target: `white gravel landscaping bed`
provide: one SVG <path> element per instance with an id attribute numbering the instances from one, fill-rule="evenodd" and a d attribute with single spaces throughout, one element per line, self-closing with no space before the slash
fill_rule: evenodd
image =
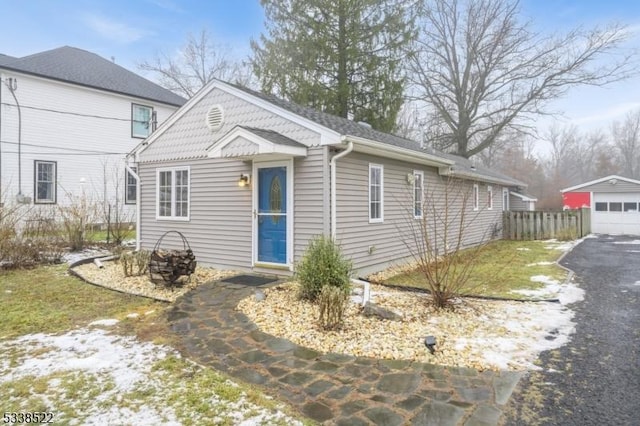
<path id="1" fill-rule="evenodd" d="M 326 353 L 331 352 L 386 359 L 404 359 L 443 365 L 468 367 L 480 370 L 516 370 L 535 369 L 535 360 L 541 351 L 557 348 L 565 344 L 576 328 L 572 320 L 574 313 L 564 305 L 577 301 L 582 295 L 571 283 L 564 288 L 575 298 L 564 298 L 562 303 L 538 303 L 469 299 L 459 300 L 454 311 L 437 311 L 429 304 L 428 295 L 416 292 L 395 290 L 372 284 L 372 301 L 403 316 L 401 320 L 393 321 L 361 316 L 359 304 L 351 303 L 348 308 L 343 328 L 338 331 L 322 331 L 317 324 L 317 307 L 309 302 L 299 300 L 297 296 L 297 283 L 265 289 L 266 300 L 258 301 L 252 296 L 240 301 L 238 308 L 267 333 L 288 339 L 300 345 Z M 437 342 L 435 354 L 431 355 L 423 343 L 426 335 L 435 335 Z"/>
<path id="2" fill-rule="evenodd" d="M 183 283 L 172 288 L 167 287 L 163 284 L 157 285 L 150 281 L 148 274 L 139 276 L 125 277 L 121 265 L 113 261 L 103 261 L 104 268 L 99 268 L 93 263 L 88 263 L 76 266 L 72 270 L 87 281 L 107 288 L 135 295 L 149 297 L 163 301 L 172 302 L 190 290 L 201 284 L 219 280 L 237 274 L 235 271 L 221 270 L 202 267 L 197 267 L 195 272 L 190 279 Z"/>

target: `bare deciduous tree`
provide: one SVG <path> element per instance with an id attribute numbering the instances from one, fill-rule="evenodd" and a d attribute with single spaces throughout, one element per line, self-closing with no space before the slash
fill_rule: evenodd
<path id="1" fill-rule="evenodd" d="M 201 88 L 215 78 L 227 81 L 237 82 L 247 86 L 251 78 L 248 65 L 232 59 L 232 51 L 230 47 L 214 43 L 207 30 L 203 29 L 197 36 L 190 34 L 185 45 L 180 50 L 178 55 L 171 55 L 164 52 L 158 53 L 154 59 L 144 61 L 138 64 L 138 69 L 158 74 L 158 84 L 180 95 L 190 98 Z"/>
<path id="2" fill-rule="evenodd" d="M 536 115 L 547 113 L 548 101 L 555 99 L 574 87 L 584 85 L 604 85 L 627 77 L 632 73 L 631 56 L 619 54 L 621 45 L 629 35 L 624 26 L 616 25 L 589 30 L 575 29 L 565 35 L 544 37 L 533 31 L 529 23 L 521 21 L 518 0 L 431 0 L 422 2 L 420 35 L 409 55 L 414 97 L 424 101 L 430 109 L 431 118 L 428 129 L 437 148 L 448 150 L 468 158 L 488 148 L 509 128 L 531 129 L 530 119 Z"/>
<path id="3" fill-rule="evenodd" d="M 627 114 L 625 118 L 621 122 L 615 121 L 611 127 L 611 132 L 613 143 L 617 150 L 620 158 L 621 171 L 626 177 L 635 178 L 639 177 L 640 173 L 640 109 Z"/>

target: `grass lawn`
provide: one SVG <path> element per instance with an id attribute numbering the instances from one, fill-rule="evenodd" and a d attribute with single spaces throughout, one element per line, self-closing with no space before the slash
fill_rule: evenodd
<path id="1" fill-rule="evenodd" d="M 66 265 L 56 265 L 22 270 L 0 271 L 0 303 L 2 307 L 2 321 L 0 321 L 0 339 L 36 332 L 52 333 L 67 330 L 77 326 L 84 326 L 95 319 L 108 318 L 123 319 L 126 315 L 134 312 L 141 314 L 153 310 L 161 310 L 165 305 L 147 299 L 110 291 L 87 284 L 76 278 L 68 275 Z"/>
<path id="2" fill-rule="evenodd" d="M 5 412 L 55 412 L 54 423 L 79 424 L 86 422 L 109 424 L 130 419 L 131 424 L 160 424 L 164 423 L 232 425 L 245 420 L 252 424 L 286 425 L 295 423 L 307 425 L 312 423 L 298 417 L 291 409 L 265 395 L 254 387 L 236 383 L 213 369 L 194 365 L 180 357 L 171 347 L 174 342 L 164 316 L 166 304 L 93 286 L 67 274 L 67 265 L 57 265 L 24 270 L 0 271 L 0 302 L 3 306 L 0 324 L 0 398 Z M 116 326 L 103 329 L 87 326 L 92 321 L 111 318 L 122 320 Z M 135 312 L 138 317 L 127 317 Z"/>
<path id="3" fill-rule="evenodd" d="M 511 291 L 516 290 L 538 289 L 544 287 L 543 283 L 531 281 L 532 276 L 546 276 L 553 280 L 563 281 L 568 273 L 554 263 L 562 255 L 563 251 L 558 249 L 559 243 L 544 241 L 517 241 L 497 240 L 482 248 L 465 290 L 464 294 L 522 299 L 526 301 L 527 297 Z M 411 271 L 387 279 L 385 283 L 394 285 L 427 288 L 424 279 L 418 271 Z"/>

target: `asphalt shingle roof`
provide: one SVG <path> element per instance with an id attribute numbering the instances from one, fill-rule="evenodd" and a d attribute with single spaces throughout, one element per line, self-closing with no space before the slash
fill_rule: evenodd
<path id="1" fill-rule="evenodd" d="M 3 54 L 0 53 L 0 66 L 7 65 L 16 60 L 18 58 L 13 57 Z"/>
<path id="2" fill-rule="evenodd" d="M 305 145 L 298 142 L 275 131 L 246 126 L 238 126 L 249 131 L 260 137 L 269 141 L 275 144 L 288 146 L 299 147 L 305 147 Z"/>
<path id="3" fill-rule="evenodd" d="M 422 147 L 419 142 L 376 130 L 351 120 L 299 105 L 293 102 L 281 99 L 275 96 L 258 92 L 240 85 L 229 84 L 234 87 L 295 114 L 305 118 L 344 135 L 359 137 L 419 152 L 437 156 L 446 159 L 454 161 L 456 171 L 473 178 L 495 180 L 515 186 L 526 187 L 526 184 L 513 178 L 488 168 L 476 165 L 466 158 L 452 154 L 445 153 L 426 147 Z"/>
<path id="4" fill-rule="evenodd" d="M 177 106 L 183 105 L 187 100 L 170 91 L 96 54 L 73 47 L 66 46 L 20 58 L 0 54 L 0 67 L 21 72 L 108 91 Z"/>

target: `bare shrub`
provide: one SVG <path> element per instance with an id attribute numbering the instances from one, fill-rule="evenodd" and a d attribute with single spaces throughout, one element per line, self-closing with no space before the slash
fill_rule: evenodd
<path id="1" fill-rule="evenodd" d="M 331 330 L 339 328 L 342 324 L 347 305 L 348 295 L 341 287 L 328 286 L 323 286 L 318 296 L 319 314 L 318 320 L 321 327 L 326 330 Z"/>
<path id="2" fill-rule="evenodd" d="M 140 250 L 134 253 L 134 259 L 138 276 L 143 275 L 147 272 L 149 264 L 151 257 L 151 253 L 146 250 Z"/>
<path id="3" fill-rule="evenodd" d="M 77 196 L 67 192 L 68 204 L 58 206 L 58 211 L 62 225 L 66 241 L 72 251 L 82 250 L 85 247 L 87 235 L 90 226 L 96 222 L 97 214 L 97 210 L 95 202 L 84 194 Z"/>
<path id="4" fill-rule="evenodd" d="M 124 276 L 127 277 L 133 276 L 134 260 L 134 256 L 132 252 L 123 252 L 120 257 L 120 262 L 123 272 Z"/>
<path id="5" fill-rule="evenodd" d="M 471 182 L 450 177 L 441 179 L 435 184 L 429 184 L 430 191 L 426 192 L 421 203 L 415 203 L 413 195 L 408 212 L 407 225 L 403 233 L 404 242 L 415 262 L 417 268 L 431 294 L 433 303 L 438 309 L 450 306 L 453 299 L 472 290 L 469 279 L 483 249 L 490 240 L 492 225 L 482 232 L 479 237 L 472 237 L 470 231 L 477 226 L 476 222 L 480 211 L 487 209 L 487 204 L 479 202 L 478 209 L 473 209 L 473 186 Z M 479 195 L 479 200 L 485 199 Z"/>

